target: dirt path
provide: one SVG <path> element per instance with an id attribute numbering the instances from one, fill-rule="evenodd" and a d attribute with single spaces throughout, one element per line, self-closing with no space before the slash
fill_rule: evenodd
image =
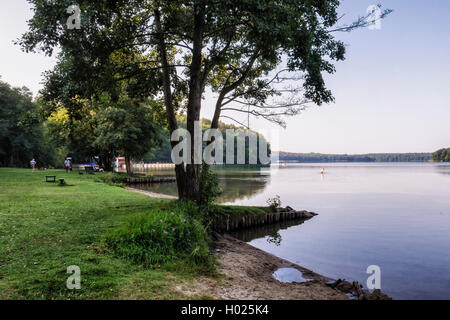
<path id="1" fill-rule="evenodd" d="M 262 300 L 270 299 L 279 300 L 303 300 L 314 299 L 324 300 L 349 299 L 347 295 L 326 285 L 329 279 L 288 261 L 281 259 L 247 244 L 230 236 L 217 236 L 214 249 L 218 257 L 219 271 L 225 277 L 219 280 L 207 278 L 196 279 L 194 288 L 177 288 L 188 295 L 207 295 L 216 299 L 237 300 L 257 299 Z M 292 267 L 302 272 L 304 277 L 312 281 L 300 283 L 282 283 L 272 277 L 273 272 L 281 267 Z"/>
<path id="2" fill-rule="evenodd" d="M 152 192 L 138 189 L 130 187 L 126 187 L 126 191 L 127 190 L 143 194 L 151 197 L 165 199 L 178 199 L 177 197 L 163 194 L 157 193 Z"/>

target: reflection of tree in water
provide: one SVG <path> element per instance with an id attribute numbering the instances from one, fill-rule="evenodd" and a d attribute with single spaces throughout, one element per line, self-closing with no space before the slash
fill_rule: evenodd
<path id="1" fill-rule="evenodd" d="M 277 246 L 281 245 L 282 238 L 279 232 L 281 230 L 287 229 L 287 228 L 303 224 L 307 220 L 303 219 L 297 219 L 293 220 L 283 221 L 276 224 L 266 225 L 230 232 L 230 235 L 241 240 L 245 242 L 249 242 L 253 240 L 267 237 L 267 241 L 274 244 Z"/>
<path id="2" fill-rule="evenodd" d="M 268 183 L 271 176 L 263 175 L 262 176 L 260 170 L 232 169 L 216 169 L 214 171 L 219 179 L 219 182 L 223 190 L 222 196 L 217 200 L 221 203 L 232 202 L 250 197 L 263 191 Z M 177 196 L 177 188 L 176 183 L 159 183 L 157 184 L 136 185 L 135 187 L 141 189 L 153 192 Z M 168 171 L 163 171 L 159 172 L 152 172 L 147 174 L 161 176 L 169 176 Z"/>
<path id="3" fill-rule="evenodd" d="M 266 241 L 270 243 L 275 244 L 277 246 L 279 246 L 281 244 L 282 238 L 279 232 L 277 232 L 267 235 Z"/>
<path id="4" fill-rule="evenodd" d="M 450 175 L 450 165 L 436 165 L 435 167 L 434 165 L 434 169 L 440 174 L 446 175 Z"/>
<path id="5" fill-rule="evenodd" d="M 220 185 L 222 186 L 223 192 L 220 198 L 219 197 L 219 202 L 233 202 L 237 200 L 240 200 L 251 197 L 251 196 L 262 192 L 265 188 L 269 180 L 267 176 L 261 177 L 254 178 L 251 177 L 247 178 L 237 178 L 231 177 L 219 178 Z"/>

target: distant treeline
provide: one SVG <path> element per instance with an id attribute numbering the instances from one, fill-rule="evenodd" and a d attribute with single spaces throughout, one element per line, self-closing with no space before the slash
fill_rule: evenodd
<path id="1" fill-rule="evenodd" d="M 146 163 L 153 163 L 157 162 L 164 163 L 172 163 L 171 154 L 171 146 L 169 134 L 167 133 L 163 140 L 162 145 L 151 150 L 143 157 L 142 161 Z M 241 132 L 242 133 L 248 132 L 247 129 L 240 126 L 236 126 L 231 124 L 226 124 L 220 121 L 218 129 L 222 132 L 223 138 L 223 163 L 225 164 L 227 160 L 226 157 L 226 143 L 227 139 L 226 130 L 230 129 L 234 130 L 234 163 L 237 164 L 238 160 L 237 158 L 238 154 L 238 145 L 236 136 Z M 249 139 L 245 138 L 245 164 L 248 165 L 251 154 L 257 158 L 257 166 L 261 166 L 260 160 L 258 156 L 260 143 L 255 148 L 249 144 Z M 270 158 L 271 152 L 270 145 L 261 134 L 255 131 L 250 131 L 257 136 L 260 142 L 264 141 L 268 148 L 266 153 Z M 202 135 L 211 125 L 211 121 L 207 119 L 201 119 L 202 129 Z M 186 120 L 184 116 L 180 115 L 178 118 L 178 124 L 180 128 L 186 128 Z M 203 148 L 205 148 L 207 143 L 203 141 Z"/>
<path id="2" fill-rule="evenodd" d="M 304 162 L 308 163 L 319 162 L 424 162 L 432 160 L 432 153 L 379 153 L 355 155 L 339 154 L 301 153 L 279 152 L 279 161 L 296 162 Z"/>
<path id="3" fill-rule="evenodd" d="M 432 154 L 432 159 L 433 161 L 442 162 L 450 162 L 450 148 L 445 148 L 437 151 Z"/>

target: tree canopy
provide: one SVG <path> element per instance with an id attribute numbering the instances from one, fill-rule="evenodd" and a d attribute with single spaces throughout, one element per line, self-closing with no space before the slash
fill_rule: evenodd
<path id="1" fill-rule="evenodd" d="M 81 29 L 68 30 L 66 8 L 73 4 L 72 0 L 51 1 L 29 0 L 34 8 L 34 16 L 29 22 L 29 30 L 19 41 L 26 51 L 41 50 L 49 54 L 59 46 L 63 60 L 72 62 L 68 76 L 58 79 L 71 85 L 48 85 L 47 99 L 57 103 L 59 98 L 64 97 L 67 104 L 75 94 L 85 98 L 100 90 L 112 92 L 116 82 L 125 79 L 132 79 L 129 94 L 163 98 L 170 133 L 177 129 L 176 110 L 184 109 L 187 117 L 187 129 L 194 140 L 194 122 L 199 120 L 202 107 L 202 96 L 207 88 L 218 95 L 210 128 L 217 128 L 220 117 L 233 119 L 231 112 L 245 112 L 283 125 L 282 115 L 295 115 L 309 103 L 320 105 L 334 100 L 333 95 L 325 84 L 323 73 L 335 73 L 334 61 L 344 60 L 345 45 L 334 38 L 333 32 L 340 29 L 346 31 L 368 24 L 364 19 L 353 25 L 342 28 L 335 27 L 339 19 L 337 13 L 339 0 L 289 1 L 261 0 L 182 0 L 148 1 L 144 0 L 96 1 L 77 0 L 81 10 Z M 177 182 L 180 197 L 196 200 L 199 196 L 199 180 L 200 164 L 195 164 L 193 152 L 191 164 L 176 166 Z M 66 91 L 61 94 L 61 86 Z"/>
<path id="2" fill-rule="evenodd" d="M 0 81 L 0 166 L 28 166 L 29 162 L 32 158 L 36 159 L 38 166 L 46 166 L 54 164 L 54 160 L 52 156 L 52 147 L 50 143 L 44 136 L 44 128 L 36 112 L 37 106 L 33 103 L 31 93 L 28 88 L 24 87 L 20 88 L 14 88 L 4 82 Z"/>
<path id="3" fill-rule="evenodd" d="M 55 142 L 60 146 L 66 146 L 71 151 L 77 154 L 89 157 L 98 156 L 101 166 L 107 170 L 111 170 L 114 158 L 121 155 L 125 156 L 127 164 L 128 173 L 131 173 L 131 160 L 140 160 L 150 150 L 160 145 L 162 141 L 162 129 L 155 123 L 150 101 L 143 102 L 123 96 L 117 101 L 112 101 L 108 95 L 104 94 L 99 100 L 92 100 L 76 98 L 72 106 L 77 105 L 77 117 L 70 117 L 68 109 L 60 105 L 48 118 L 48 125 L 49 131 Z"/>
<path id="4" fill-rule="evenodd" d="M 450 148 L 443 148 L 433 153 L 432 158 L 433 161 L 442 162 L 450 162 Z"/>

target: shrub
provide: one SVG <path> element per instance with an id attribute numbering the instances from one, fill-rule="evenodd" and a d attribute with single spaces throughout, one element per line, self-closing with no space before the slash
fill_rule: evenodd
<path id="1" fill-rule="evenodd" d="M 139 177 L 139 175 L 133 174 L 134 175 L 129 175 L 125 173 L 109 172 L 105 172 L 100 175 L 98 175 L 99 179 L 104 182 L 111 185 L 112 184 L 123 185 L 124 181 L 128 178 L 133 177 Z"/>
<path id="2" fill-rule="evenodd" d="M 200 222 L 204 225 L 206 225 L 205 220 L 206 217 L 208 212 L 207 210 L 207 206 L 197 205 L 195 202 L 183 199 L 176 202 L 175 209 L 180 212 L 182 212 L 188 217 L 192 219 L 196 220 Z"/>
<path id="3" fill-rule="evenodd" d="M 270 198 L 266 201 L 266 202 L 270 208 L 274 211 L 275 211 L 281 207 L 281 203 L 280 196 L 278 195 L 274 196 L 276 197 Z"/>
<path id="4" fill-rule="evenodd" d="M 200 222 L 188 216 L 182 211 L 176 210 L 173 212 L 165 212 L 161 211 L 153 212 L 140 216 L 131 220 L 121 228 L 106 236 L 106 244 L 116 254 L 135 263 L 147 266 L 166 263 L 174 260 L 188 258 L 193 264 L 211 264 L 211 258 L 209 253 L 207 232 Z"/>
<path id="5" fill-rule="evenodd" d="M 222 193 L 222 188 L 220 187 L 218 179 L 214 173 L 209 169 L 207 165 L 203 162 L 201 171 L 199 179 L 200 185 L 200 196 L 198 202 L 198 204 L 202 206 L 212 204 Z"/>

